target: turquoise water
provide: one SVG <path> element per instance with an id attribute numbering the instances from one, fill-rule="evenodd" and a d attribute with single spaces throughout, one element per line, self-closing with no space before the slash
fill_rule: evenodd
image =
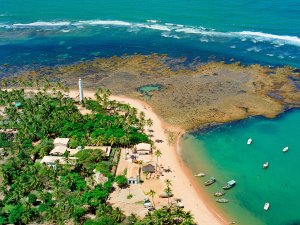
<path id="1" fill-rule="evenodd" d="M 107 56 L 138 53 L 149 54 L 154 52 L 168 54 L 174 57 L 186 57 L 191 61 L 195 59 L 203 61 L 218 60 L 230 61 L 231 57 L 246 64 L 251 63 L 257 63 L 275 66 L 288 64 L 300 68 L 300 28 L 300 7 L 299 0 L 250 1 L 246 0 L 234 1 L 216 0 L 210 1 L 188 0 L 155 0 L 151 1 L 141 0 L 136 1 L 130 0 L 125 1 L 117 0 L 106 1 L 102 0 L 57 0 L 49 1 L 27 0 L 0 0 L 0 65 L 7 64 L 11 67 L 0 67 L 0 75 L 8 75 L 16 71 L 18 67 L 27 68 L 48 65 L 55 65 L 72 63 Z"/>
<path id="2" fill-rule="evenodd" d="M 217 183 L 205 188 L 214 200 L 213 193 L 221 188 L 223 184 L 232 179 L 236 180 L 237 184 L 234 188 L 228 191 L 224 197 L 231 201 L 226 205 L 219 205 L 220 208 L 229 214 L 232 220 L 244 225 L 259 224 L 275 225 L 296 224 L 300 224 L 300 197 L 299 193 L 300 189 L 300 166 L 299 162 L 300 158 L 300 144 L 299 140 L 300 128 L 300 110 L 295 110 L 284 114 L 277 119 L 253 118 L 238 122 L 218 126 L 202 132 L 194 132 L 185 136 L 183 144 L 183 158 L 194 173 L 205 172 L 208 176 L 199 179 L 199 183 L 203 183 L 210 176 L 216 176 Z M 270 202 L 270 208 L 268 212 L 263 210 L 265 202 Z M 269 162 L 269 168 L 264 171 L 261 166 L 267 161 Z M 247 146 L 246 142 L 250 136 L 253 140 L 252 144 Z M 286 146 L 290 147 L 288 153 L 283 153 L 282 149 Z"/>
<path id="3" fill-rule="evenodd" d="M 172 57 L 186 57 L 189 63 L 195 59 L 204 62 L 213 60 L 229 62 L 232 58 L 245 64 L 258 63 L 265 65 L 288 65 L 300 67 L 300 0 L 251 1 L 247 0 L 234 1 L 216 0 L 207 1 L 193 0 L 129 0 L 125 1 L 117 0 L 54 0 L 50 1 L 30 0 L 0 0 L 0 77 L 10 75 L 21 68 L 28 69 L 43 66 L 69 64 L 101 57 L 138 53 L 145 54 L 158 53 L 167 54 Z M 206 133 L 187 135 L 185 143 L 191 150 L 185 152 L 186 160 L 195 172 L 204 171 L 211 175 L 217 175 L 218 182 L 208 189 L 211 193 L 219 188 L 225 182 L 232 178 L 237 179 L 238 185 L 226 195 L 230 200 L 230 204 L 220 206 L 237 221 L 242 220 L 242 224 L 286 224 L 300 220 L 296 213 L 300 211 L 298 204 L 300 197 L 296 192 L 300 190 L 298 170 L 299 146 L 296 140 L 299 133 L 299 112 L 292 112 L 277 120 L 251 119 L 241 122 L 223 126 L 210 130 Z M 265 201 L 270 201 L 271 207 L 269 212 L 264 212 L 262 208 Z M 263 163 L 268 160 L 271 166 L 266 172 L 261 169 Z M 254 139 L 253 145 L 249 146 L 245 145 L 246 139 L 250 136 Z M 281 149 L 286 145 L 290 145 L 290 152 L 282 154 Z M 198 164 L 205 161 L 209 163 Z"/>
<path id="4" fill-rule="evenodd" d="M 150 84 L 148 85 L 143 86 L 139 88 L 138 87 L 138 91 L 142 94 L 143 94 L 146 99 L 147 100 L 151 99 L 152 95 L 151 92 L 156 91 L 157 91 L 161 90 L 161 85 L 157 84 Z"/>

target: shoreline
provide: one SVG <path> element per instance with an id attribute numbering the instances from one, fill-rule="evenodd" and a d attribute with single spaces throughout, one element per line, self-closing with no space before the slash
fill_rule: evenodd
<path id="1" fill-rule="evenodd" d="M 229 220 L 217 207 L 213 206 L 212 202 L 208 197 L 207 193 L 204 192 L 194 178 L 192 173 L 182 159 L 180 154 L 181 152 L 181 145 L 182 137 L 186 131 L 178 127 L 167 124 L 161 119 L 159 115 L 154 112 L 153 108 L 143 101 L 125 96 L 118 96 L 112 95 L 111 99 L 127 103 L 141 111 L 145 112 L 146 118 L 151 118 L 153 122 L 154 137 L 158 135 L 165 142 L 161 143 L 156 143 L 156 146 L 163 152 L 160 163 L 171 168 L 175 175 L 166 178 L 171 180 L 174 186 L 172 186 L 175 196 L 180 196 L 183 200 L 186 209 L 192 212 L 197 223 L 203 225 L 221 225 L 230 224 Z M 177 133 L 174 142 L 170 145 L 167 144 L 167 137 L 164 133 L 169 130 Z M 180 195 L 185 192 L 184 196 Z"/>
<path id="2" fill-rule="evenodd" d="M 163 140 L 163 143 L 155 143 L 156 147 L 162 151 L 162 155 L 159 162 L 165 166 L 163 167 L 168 167 L 172 170 L 172 174 L 165 174 L 164 179 L 170 179 L 172 183 L 172 189 L 175 197 L 180 197 L 182 200 L 186 210 L 190 211 L 193 215 L 196 223 L 200 225 L 226 225 L 231 223 L 224 213 L 219 210 L 208 197 L 209 196 L 200 186 L 196 181 L 192 173 L 184 162 L 181 157 L 181 147 L 182 137 L 187 131 L 179 127 L 168 124 L 157 114 L 149 104 L 141 100 L 121 95 L 111 95 L 109 100 L 114 100 L 128 104 L 132 107 L 135 107 L 139 112 L 143 111 L 146 118 L 150 118 L 153 122 L 153 124 L 150 128 L 154 130 L 154 138 Z M 168 139 L 165 131 L 177 132 L 172 144 L 168 144 Z M 79 90 L 71 89 L 68 94 L 71 98 L 76 99 L 79 95 Z M 84 97 L 93 99 L 95 91 L 91 90 L 84 90 Z M 25 89 L 25 91 L 33 92 L 38 91 L 31 89 Z M 5 90 L 11 90 L 10 88 Z"/>

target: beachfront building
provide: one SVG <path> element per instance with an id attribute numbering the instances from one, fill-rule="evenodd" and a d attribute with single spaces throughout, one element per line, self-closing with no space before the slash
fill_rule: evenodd
<path id="1" fill-rule="evenodd" d="M 134 184 L 138 184 L 140 181 L 140 167 L 138 165 L 131 163 L 128 165 L 127 172 L 127 180 L 129 185 Z"/>
<path id="2" fill-rule="evenodd" d="M 153 173 L 157 170 L 155 170 L 155 166 L 151 164 L 149 164 L 147 165 L 142 167 L 142 172 L 147 173 Z"/>
<path id="3" fill-rule="evenodd" d="M 92 150 L 96 149 L 100 150 L 104 153 L 105 157 L 109 158 L 108 157 L 110 156 L 111 150 L 111 146 L 85 146 L 84 150 L 85 148 L 86 150 L 90 149 Z"/>
<path id="4" fill-rule="evenodd" d="M 58 156 L 44 156 L 40 162 L 40 163 L 45 164 L 49 167 L 56 168 L 56 164 L 60 164 L 65 165 L 63 164 L 75 165 L 76 162 L 78 158 L 76 157 L 67 157 L 69 158 Z"/>
<path id="5" fill-rule="evenodd" d="M 147 143 L 140 143 L 134 146 L 134 150 L 137 154 L 142 155 L 146 155 L 151 154 L 151 149 L 152 151 L 151 144 Z"/>

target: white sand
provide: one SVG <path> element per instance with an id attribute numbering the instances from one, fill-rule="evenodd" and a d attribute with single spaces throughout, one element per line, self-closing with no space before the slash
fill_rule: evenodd
<path id="1" fill-rule="evenodd" d="M 224 220 L 213 210 L 208 208 L 207 202 L 199 193 L 198 189 L 197 191 L 194 185 L 195 183 L 187 170 L 180 159 L 177 151 L 179 148 L 179 139 L 181 135 L 184 131 L 174 127 L 168 126 L 162 122 L 162 121 L 147 104 L 141 101 L 123 96 L 111 96 L 111 99 L 126 103 L 138 109 L 138 111 L 144 111 L 146 118 L 150 118 L 153 122 L 153 126 L 151 127 L 154 131 L 153 135 L 154 135 L 153 139 L 159 139 L 164 141 L 161 143 L 156 143 L 157 148 L 162 151 L 162 155 L 159 159 L 159 164 L 161 164 L 166 168 L 170 167 L 173 173 L 168 173 L 165 175 L 165 179 L 170 179 L 172 182 L 172 187 L 174 195 L 178 197 L 182 198 L 184 205 L 186 210 L 190 210 L 193 214 L 197 223 L 203 225 L 212 225 L 229 224 Z M 171 130 L 177 133 L 177 139 L 174 144 L 170 146 L 168 143 L 168 138 L 164 130 Z"/>

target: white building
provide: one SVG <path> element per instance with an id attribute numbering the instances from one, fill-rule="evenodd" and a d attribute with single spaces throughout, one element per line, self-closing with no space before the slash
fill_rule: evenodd
<path id="1" fill-rule="evenodd" d="M 134 146 L 134 148 L 135 152 L 140 155 L 144 155 L 151 154 L 152 151 L 151 144 L 145 143 L 140 143 Z"/>
<path id="2" fill-rule="evenodd" d="M 44 156 L 40 162 L 41 163 L 43 163 L 50 167 L 55 168 L 57 163 L 60 164 L 66 164 L 75 165 L 76 162 L 78 158 L 76 157 L 69 157 L 67 158 L 59 156 Z"/>
<path id="3" fill-rule="evenodd" d="M 132 163 L 128 165 L 127 174 L 127 180 L 129 185 L 132 184 L 138 184 L 140 181 L 140 167 L 138 165 L 134 164 L 133 165 Z"/>

